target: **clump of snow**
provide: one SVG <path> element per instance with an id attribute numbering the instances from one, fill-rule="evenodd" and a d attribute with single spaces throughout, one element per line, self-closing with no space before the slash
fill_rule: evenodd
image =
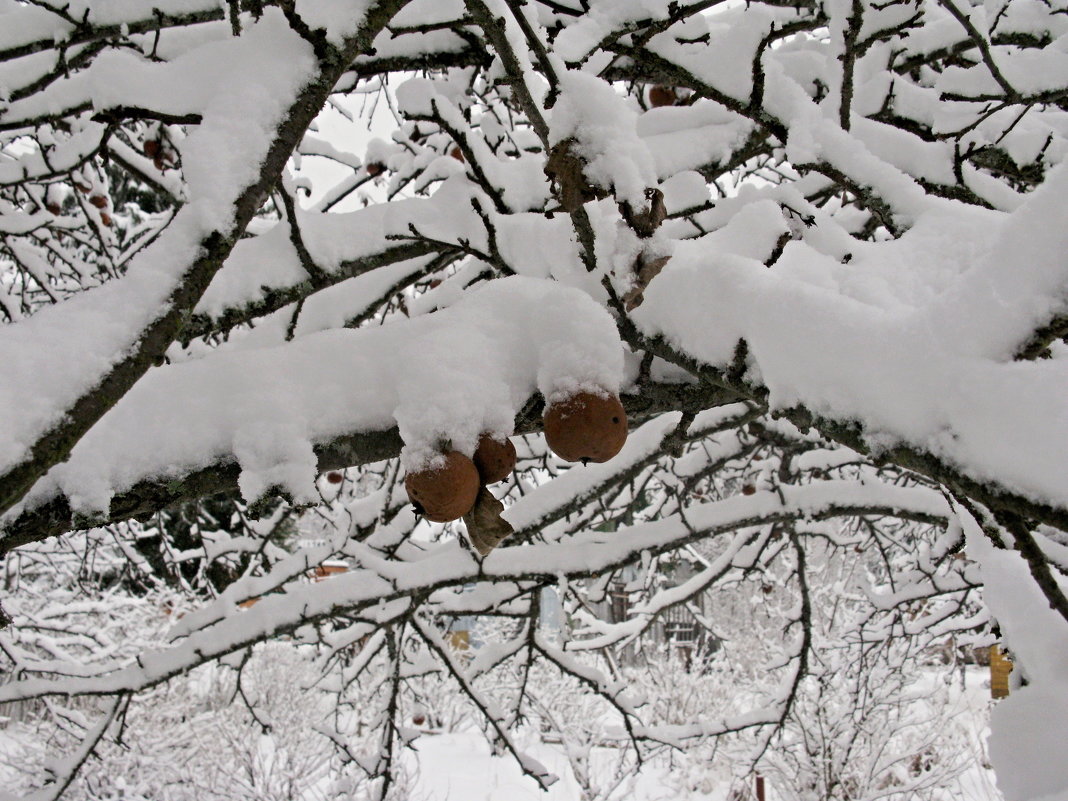
<path id="1" fill-rule="evenodd" d="M 536 391 L 550 400 L 582 390 L 618 392 L 624 377 L 623 352 L 612 316 L 586 293 L 554 282 L 516 276 L 468 292 L 449 308 L 386 326 L 314 333 L 275 347 L 220 350 L 194 361 L 153 369 L 80 440 L 67 462 L 51 469 L 23 503 L 30 508 L 62 491 L 75 509 L 86 514 L 105 511 L 111 497 L 143 479 L 176 476 L 221 462 L 236 461 L 242 466 L 241 491 L 249 498 L 274 485 L 301 499 L 313 498 L 315 466 L 312 445 L 355 432 L 384 431 L 397 424 L 405 442 L 403 460 L 413 470 L 433 459 L 446 443 L 470 456 L 482 431 L 502 436 L 512 433 L 515 415 Z"/>
<path id="2" fill-rule="evenodd" d="M 511 434 L 514 415 L 535 387 L 549 402 L 586 390 L 618 392 L 622 380 L 623 358 L 614 324 L 607 312 L 581 291 L 546 282 L 515 277 L 490 284 L 436 315 L 462 315 L 463 324 L 438 325 L 406 344 L 400 355 L 404 366 L 397 389 L 402 399 L 394 413 L 406 446 L 403 460 L 409 469 L 416 469 L 438 453 L 446 439 L 453 448 L 471 456 L 480 433 L 486 431 L 502 436 Z"/>
<path id="3" fill-rule="evenodd" d="M 277 421 L 255 420 L 238 428 L 234 436 L 233 452 L 241 468 L 238 484 L 243 497 L 249 503 L 253 503 L 274 487 L 286 488 L 296 504 L 317 502 L 318 498 L 315 486 L 317 459 L 305 435 L 306 425 L 284 420 Z"/>
<path id="4" fill-rule="evenodd" d="M 389 167 L 391 158 L 399 152 L 400 148 L 396 145 L 378 137 L 369 140 L 365 153 L 364 161 L 366 165 L 376 164 Z"/>
<path id="5" fill-rule="evenodd" d="M 570 139 L 574 139 L 573 151 L 585 162 L 584 175 L 591 183 L 615 194 L 617 201 L 630 203 L 635 209 L 644 207 L 644 190 L 658 184 L 654 160 L 647 146 L 638 135 L 636 126 L 637 114 L 609 83 L 586 73 L 570 72 L 560 77 L 560 96 L 553 109 L 550 126 L 550 142 L 554 144 Z"/>
<path id="6" fill-rule="evenodd" d="M 413 78 L 406 81 L 397 88 L 396 95 L 398 110 L 409 117 L 430 116 L 434 113 L 433 102 L 437 94 L 434 81 L 424 78 Z"/>
<path id="7" fill-rule="evenodd" d="M 706 203 L 709 199 L 709 190 L 704 178 L 700 173 L 690 170 L 684 170 L 673 174 L 662 183 L 660 188 L 664 194 L 664 201 L 666 209 L 669 214 Z"/>
<path id="8" fill-rule="evenodd" d="M 371 0 L 296 0 L 295 11 L 312 30 L 320 29 L 325 31 L 327 41 L 336 46 L 341 46 L 346 38 L 354 34 L 371 6 Z"/>

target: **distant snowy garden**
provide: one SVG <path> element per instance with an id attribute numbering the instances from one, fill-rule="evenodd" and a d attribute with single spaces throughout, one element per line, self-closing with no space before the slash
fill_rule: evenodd
<path id="1" fill-rule="evenodd" d="M 1068 91 L 1068 0 L 134 0 L 0 0 L 0 799 L 402 801 L 548 799 L 552 801 L 1068 801 Z"/>

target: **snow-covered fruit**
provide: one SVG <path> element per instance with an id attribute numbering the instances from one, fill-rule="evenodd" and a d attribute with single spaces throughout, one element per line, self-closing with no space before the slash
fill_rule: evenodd
<path id="1" fill-rule="evenodd" d="M 649 91 L 649 102 L 652 107 L 660 107 L 674 105 L 677 100 L 677 95 L 672 87 L 664 85 L 655 85 Z"/>
<path id="2" fill-rule="evenodd" d="M 566 461 L 605 462 L 619 453 L 625 443 L 627 435 L 627 417 L 619 398 L 608 392 L 580 392 L 564 400 L 554 402 L 546 409 L 543 419 L 544 431 L 547 443 L 553 452 Z"/>
<path id="3" fill-rule="evenodd" d="M 343 474 L 337 471 L 331 471 L 326 474 L 326 480 L 331 484 L 339 484 L 343 482 L 344 478 Z"/>
<path id="4" fill-rule="evenodd" d="M 469 512 L 474 505 L 481 484 L 478 470 L 471 459 L 458 451 L 449 451 L 442 456 L 441 460 L 421 470 L 408 473 L 405 479 L 405 487 L 409 497 L 418 512 L 433 522 L 443 523 L 458 519 Z"/>
<path id="5" fill-rule="evenodd" d="M 486 433 L 480 436 L 473 460 L 483 484 L 493 484 L 503 480 L 511 473 L 515 466 L 517 456 L 515 447 L 509 439 L 497 440 Z"/>

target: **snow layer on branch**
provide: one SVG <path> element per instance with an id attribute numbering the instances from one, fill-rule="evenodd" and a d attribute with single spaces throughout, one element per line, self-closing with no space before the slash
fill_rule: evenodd
<path id="1" fill-rule="evenodd" d="M 413 279 L 425 271 L 432 258 L 428 256 L 404 261 L 378 268 L 317 292 L 306 299 L 297 316 L 293 303 L 257 321 L 256 328 L 232 331 L 228 340 L 216 348 L 233 350 L 280 345 L 285 341 L 295 315 L 297 322 L 292 331 L 293 337 L 301 337 L 327 329 L 347 327 L 354 318 L 367 316 L 375 312 L 390 289 Z M 415 315 L 414 303 L 408 303 L 409 313 Z"/>
<path id="2" fill-rule="evenodd" d="M 875 196 L 888 205 L 896 223 L 903 228 L 911 225 L 930 204 L 923 189 L 900 168 L 878 157 L 869 150 L 860 138 L 852 136 L 832 120 L 826 117 L 823 108 L 815 103 L 786 73 L 781 65 L 774 61 L 767 61 L 766 70 L 765 106 L 788 125 L 787 157 L 795 166 L 809 164 L 825 164 L 846 176 L 861 190 L 873 190 Z"/>
<path id="3" fill-rule="evenodd" d="M 391 22 L 392 26 L 397 27 L 427 25 L 462 18 L 465 12 L 465 6 L 463 0 L 414 0 L 407 4 L 396 13 Z"/>
<path id="4" fill-rule="evenodd" d="M 636 129 L 652 154 L 657 174 L 665 179 L 681 171 L 709 164 L 724 163 L 746 140 L 755 127 L 753 123 L 716 104 L 709 103 L 692 106 L 654 108 L 637 118 Z"/>
<path id="5" fill-rule="evenodd" d="M 684 68 L 708 85 L 725 95 L 741 103 L 748 103 L 753 89 L 753 55 L 761 41 L 767 36 L 776 18 L 775 13 L 760 5 L 754 5 L 749 7 L 735 6 L 709 17 L 708 39 L 689 43 L 678 43 L 673 30 L 653 36 L 648 45 L 650 51 Z"/>
<path id="6" fill-rule="evenodd" d="M 242 490 L 251 493 L 277 485 L 298 497 L 313 495 L 314 463 L 309 446 L 349 433 L 399 428 L 406 443 L 405 462 L 412 469 L 435 457 L 444 440 L 465 453 L 472 453 L 480 433 L 511 434 L 515 414 L 535 391 L 551 399 L 601 387 L 617 393 L 623 378 L 623 353 L 611 316 L 583 292 L 549 282 L 513 276 L 474 291 L 446 310 L 384 327 L 320 332 L 278 347 L 216 352 L 199 360 L 151 370 L 76 446 L 69 461 L 52 469 L 24 502 L 29 507 L 61 490 L 76 509 L 88 513 L 105 510 L 113 494 L 144 478 L 176 475 L 218 462 L 238 460 L 243 469 Z"/>
<path id="7" fill-rule="evenodd" d="M 648 422 L 629 435 L 621 452 L 607 463 L 587 465 L 583 470 L 572 469 L 541 486 L 534 492 L 522 497 L 507 509 L 504 516 L 517 530 L 535 528 L 539 522 L 560 508 L 565 508 L 576 500 L 590 497 L 600 493 L 602 483 L 610 483 L 612 479 L 632 466 L 655 457 L 662 445 L 664 437 L 676 427 L 681 417 L 681 413 L 668 413 Z"/>
<path id="8" fill-rule="evenodd" d="M 670 3 L 666 0 L 593 0 L 587 4 L 588 12 L 562 30 L 554 42 L 554 52 L 565 61 L 580 61 L 608 35 L 614 31 L 625 28 L 627 23 L 645 19 L 666 19 Z"/>
<path id="9" fill-rule="evenodd" d="M 295 9 L 297 13 L 311 29 L 324 29 L 328 41 L 336 46 L 342 45 L 345 39 L 353 34 L 364 17 L 371 4 L 371 0 L 296 0 Z"/>
<path id="10" fill-rule="evenodd" d="M 0 387 L 0 412 L 7 423 L 0 438 L 0 467 L 18 463 L 36 438 L 59 420 L 73 401 L 92 386 L 133 346 L 141 331 L 153 320 L 182 275 L 197 259 L 201 242 L 211 231 L 223 228 L 232 220 L 234 200 L 257 173 L 283 111 L 307 81 L 313 64 L 309 46 L 288 29 L 280 13 L 268 8 L 259 24 L 249 27 L 242 37 L 227 40 L 226 47 L 217 47 L 201 62 L 185 62 L 185 80 L 211 86 L 216 93 L 204 104 L 204 123 L 183 142 L 183 159 L 190 188 L 190 200 L 158 239 L 135 258 L 126 276 L 0 330 L 0 364 L 5 372 Z M 220 82 L 212 70 L 224 65 L 235 80 Z"/>
<path id="11" fill-rule="evenodd" d="M 343 214 L 298 212 L 298 222 L 304 240 L 315 263 L 328 274 L 349 270 L 361 260 L 373 257 L 410 241 L 391 237 L 412 237 L 410 226 L 414 226 L 420 235 L 448 243 L 457 243 L 461 238 L 480 250 L 487 247 L 485 227 L 472 208 L 471 199 L 479 194 L 461 174 L 445 182 L 431 198 L 401 199 Z M 195 313 L 217 318 L 263 300 L 270 290 L 285 290 L 309 279 L 290 241 L 288 224 L 281 223 L 256 238 L 239 241 L 197 306 Z M 569 222 L 563 217 L 548 219 L 541 213 L 498 214 L 487 209 L 497 233 L 501 255 L 517 274 L 539 278 L 552 277 L 568 286 L 579 286 L 598 299 L 603 294 L 596 276 L 591 276 L 580 263 L 576 242 L 567 234 Z M 697 197 L 692 189 L 681 194 L 697 203 L 708 196 Z M 540 190 L 545 185 L 543 178 L 534 185 Z"/>
<path id="12" fill-rule="evenodd" d="M 77 31 L 77 25 L 67 22 L 60 16 L 43 8 L 28 7 L 22 4 L 6 3 L 0 9 L 3 13 L 0 25 L 0 49 L 13 48 L 37 41 L 53 41 L 57 44 L 62 43 L 68 35 Z M 62 10 L 73 19 L 84 22 L 89 26 L 106 26 L 141 21 L 153 13 L 153 7 L 140 0 L 74 0 L 63 4 Z M 218 0 L 167 0 L 153 5 L 163 13 L 175 16 L 215 10 L 219 8 Z"/>
<path id="13" fill-rule="evenodd" d="M 370 206 L 350 213 L 338 214 L 298 212 L 298 224 L 310 257 L 320 269 L 332 274 L 349 264 L 403 244 L 404 240 L 392 239 L 388 237 L 411 237 L 413 225 L 421 236 L 452 243 L 463 237 L 477 247 L 485 247 L 485 229 L 471 207 L 472 188 L 463 181 L 446 181 L 431 199 L 406 199 Z M 256 238 L 239 242 L 201 299 L 195 312 L 220 317 L 227 309 L 238 308 L 263 299 L 266 289 L 284 289 L 309 279 L 291 243 L 288 224 L 280 224 Z"/>
<path id="14" fill-rule="evenodd" d="M 1068 53 L 1063 52 L 1064 42 L 1058 42 L 1040 50 L 1025 50 L 1015 51 L 1005 47 L 992 47 L 991 52 L 1000 72 L 1014 89 L 1024 95 L 1031 95 L 1061 91 L 1068 80 Z M 940 75 L 935 87 L 940 92 L 971 97 L 990 94 L 999 95 L 1003 91 L 984 63 L 969 68 L 949 67 Z"/>
<path id="15" fill-rule="evenodd" d="M 633 209 L 644 205 L 644 190 L 658 184 L 654 160 L 647 146 L 638 135 L 636 124 L 637 114 L 609 83 L 586 73 L 570 72 L 560 76 L 560 96 L 553 110 L 550 129 L 550 139 L 553 144 L 569 139 L 576 140 L 575 151 L 585 163 L 584 175 L 591 183 L 615 194 L 617 201 L 630 203 Z"/>
<path id="16" fill-rule="evenodd" d="M 735 254 L 762 261 L 769 257 L 781 237 L 790 231 L 780 206 L 771 200 L 752 199 L 742 205 L 725 226 L 701 238 L 703 246 L 712 252 Z"/>
<path id="17" fill-rule="evenodd" d="M 549 220 L 541 213 L 505 214 L 494 218 L 494 223 L 499 233 L 499 248 L 503 259 L 521 274 L 533 277 L 553 277 L 564 283 L 573 284 L 569 277 L 586 280 L 585 270 L 578 258 L 577 244 L 569 234 L 567 219 L 559 215 Z"/>
<path id="18" fill-rule="evenodd" d="M 203 120 L 181 144 L 184 177 L 189 182 L 191 199 L 202 201 L 194 207 L 206 223 L 224 228 L 234 213 L 230 207 L 234 188 L 249 184 L 258 173 L 275 125 L 315 66 L 309 46 L 290 29 L 280 12 L 268 9 L 259 22 L 248 27 L 241 37 L 210 41 L 166 63 L 157 63 L 130 52 L 113 50 L 100 54 L 89 67 L 52 84 L 46 89 L 8 107 L 0 120 L 31 118 L 88 103 L 98 112 L 117 107 L 139 107 L 173 115 L 200 114 Z"/>
<path id="19" fill-rule="evenodd" d="M 953 185 L 955 181 L 953 170 L 953 146 L 948 142 L 925 142 L 911 132 L 862 117 L 854 114 L 851 124 L 853 133 L 873 155 L 902 170 L 910 176 L 938 184 Z"/>
<path id="20" fill-rule="evenodd" d="M 1061 168 L 1013 216 L 943 203 L 920 218 L 914 227 L 893 243 L 856 243 L 847 266 L 801 242 L 790 242 L 772 270 L 755 260 L 708 252 L 703 239 L 679 244 L 670 263 L 646 291 L 644 304 L 633 317 L 648 334 L 663 334 L 672 344 L 704 363 L 727 365 L 740 338 L 749 345 L 751 374 L 768 387 L 773 408 L 801 405 L 830 419 L 861 422 L 874 449 L 905 443 L 942 457 L 979 480 L 994 480 L 1037 500 L 1068 506 L 1064 477 L 1068 472 L 1068 376 L 1062 360 L 1011 362 L 1011 355 L 1035 329 L 1068 305 L 1068 223 L 1062 198 L 1068 189 L 1068 169 Z"/>
<path id="21" fill-rule="evenodd" d="M 301 266 L 296 251 L 289 238 L 288 224 L 279 224 L 257 237 L 243 240 L 237 243 L 221 269 L 217 272 L 195 309 L 195 313 L 216 316 L 232 308 L 262 300 L 265 288 L 279 289 L 294 286 L 309 277 Z"/>

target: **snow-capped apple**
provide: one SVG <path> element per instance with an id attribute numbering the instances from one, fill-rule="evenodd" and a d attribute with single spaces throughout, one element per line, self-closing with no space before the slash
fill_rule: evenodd
<path id="1" fill-rule="evenodd" d="M 649 102 L 652 107 L 660 107 L 674 105 L 677 99 L 675 91 L 672 87 L 664 85 L 655 85 L 649 91 Z"/>
<path id="2" fill-rule="evenodd" d="M 624 408 L 617 396 L 606 391 L 601 393 L 593 392 L 580 392 L 564 400 L 554 402 L 546 410 L 543 418 L 544 430 L 547 443 L 554 453 L 566 461 L 605 462 L 619 453 L 625 443 L 627 435 L 627 420 Z"/>
<path id="3" fill-rule="evenodd" d="M 442 523 L 458 519 L 469 512 L 474 505 L 481 484 L 478 471 L 473 461 L 462 453 L 454 450 L 446 453 L 438 461 L 423 469 L 408 473 L 405 479 L 405 485 L 409 498 L 418 511 L 430 521 Z"/>
<path id="4" fill-rule="evenodd" d="M 512 471 L 516 462 L 516 449 L 508 437 L 498 441 L 487 434 L 482 434 L 479 440 L 473 459 L 483 484 L 492 484 L 504 480 Z"/>

